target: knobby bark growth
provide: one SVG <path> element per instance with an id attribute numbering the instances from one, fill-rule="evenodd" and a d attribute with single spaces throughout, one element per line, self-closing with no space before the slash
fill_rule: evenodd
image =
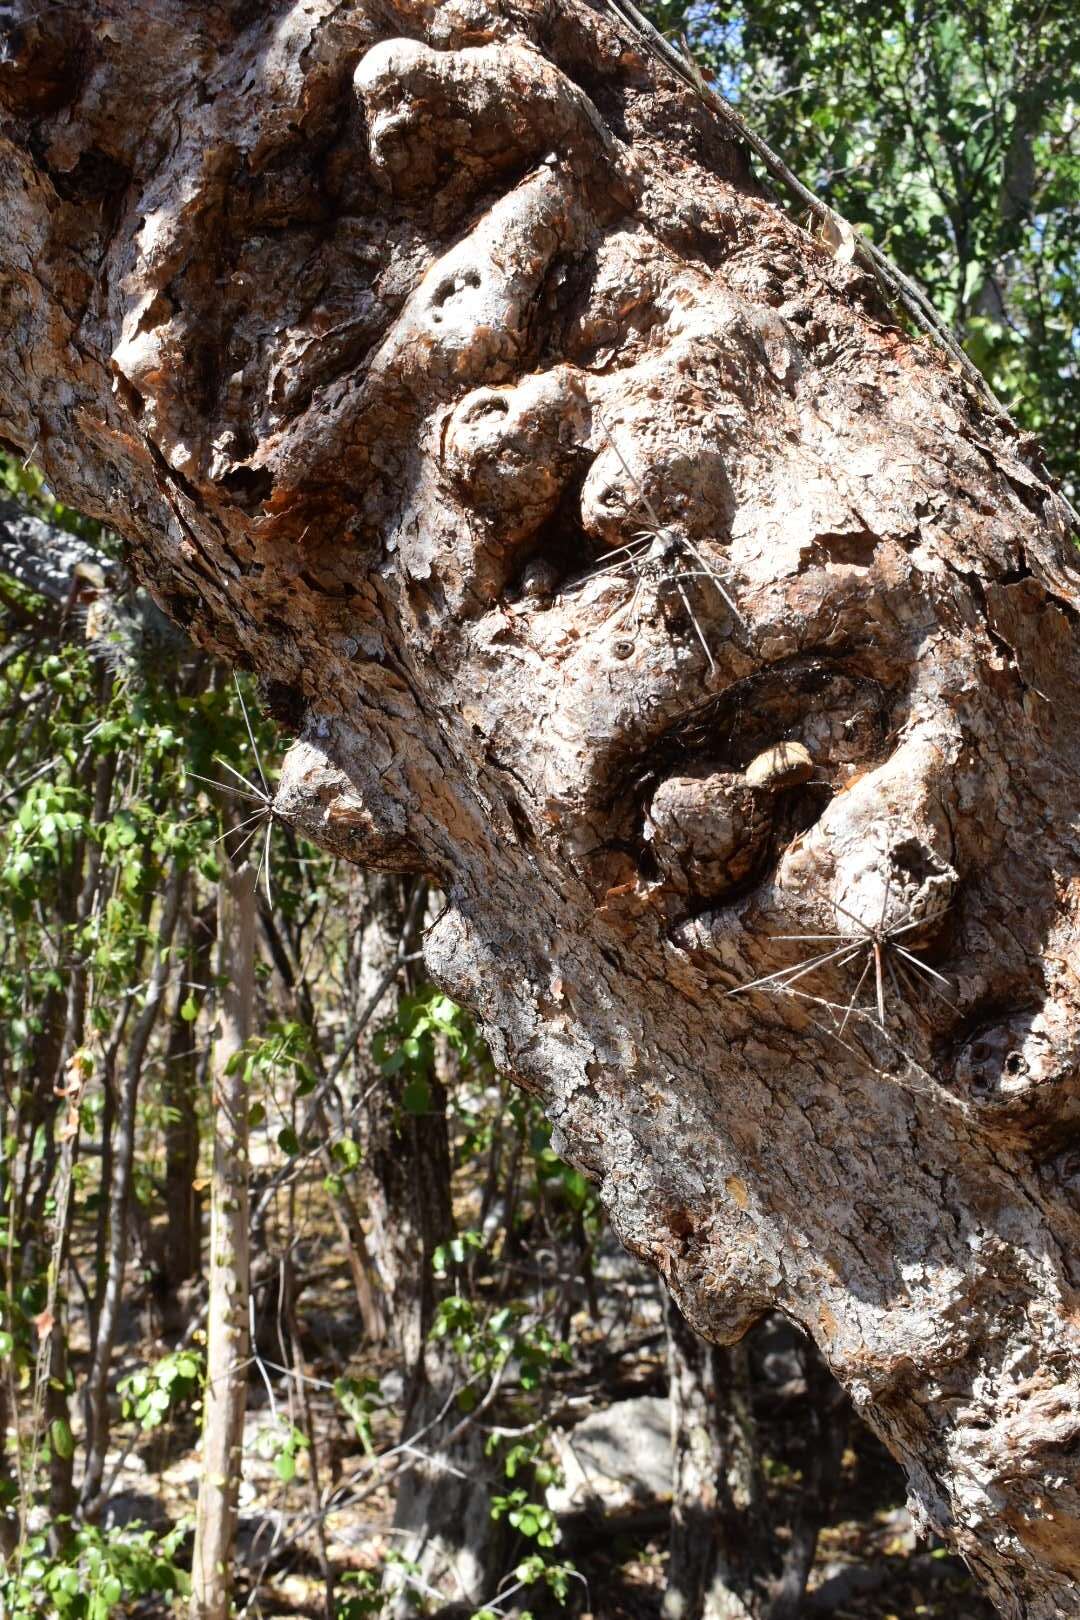
<path id="1" fill-rule="evenodd" d="M 899 331 L 870 283 L 779 212 L 706 111 L 586 0 L 312 0 L 263 6 L 205 0 L 16 1 L 2 26 L 0 431 L 72 504 L 118 527 L 158 600 L 208 647 L 259 668 L 274 710 L 300 734 L 278 791 L 278 813 L 350 860 L 429 875 L 448 899 L 425 944 L 431 972 L 484 1018 L 498 1061 L 545 1101 L 560 1149 L 596 1178 L 623 1241 L 660 1268 L 691 1325 L 724 1343 L 774 1305 L 805 1325 L 863 1413 L 907 1467 L 916 1517 L 960 1548 L 1009 1617 L 1072 1616 L 1080 1603 L 1077 1155 L 1077 588 L 1066 517 L 1030 443 L 1009 436 L 937 354 Z M 788 935 L 852 936 L 814 972 L 727 994 L 834 948 Z M 645 563 L 614 552 L 639 530 L 642 493 L 662 531 Z"/>

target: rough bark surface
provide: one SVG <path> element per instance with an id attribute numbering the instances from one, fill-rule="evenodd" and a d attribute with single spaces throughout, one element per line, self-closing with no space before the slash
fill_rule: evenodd
<path id="1" fill-rule="evenodd" d="M 298 730 L 277 807 L 314 837 L 358 862 L 429 873 L 448 900 L 426 943 L 431 971 L 484 1018 L 498 1060 L 545 1100 L 560 1149 L 596 1177 L 622 1240 L 660 1268 L 691 1324 L 723 1342 L 775 1305 L 806 1326 L 864 1414 L 907 1467 L 916 1514 L 966 1555 L 1007 1616 L 1049 1620 L 1080 1609 L 1077 1045 L 1080 1036 L 1077 577 L 1064 514 L 1030 444 L 1007 437 L 938 356 L 896 329 L 868 284 L 778 212 L 693 96 L 661 79 L 607 15 L 578 0 L 311 0 L 265 5 L 185 0 L 16 1 L 4 11 L 0 75 L 0 436 L 36 459 L 65 499 L 120 528 L 157 599 L 207 645 L 259 668 L 275 710 Z M 776 993 L 726 993 L 825 948 L 780 936 L 853 932 L 881 921 L 899 934 L 881 946 L 885 1030 L 868 977 L 843 1032 L 822 1000 L 847 1005 L 870 947 Z M 636 594 L 632 570 L 596 572 L 635 531 L 639 483 L 668 535 Z M 682 582 L 707 652 L 671 579 L 689 545 L 725 576 L 737 617 L 709 577 Z M 783 741 L 806 747 L 814 774 L 763 772 L 746 766 Z M 901 943 L 949 980 L 941 996 L 909 985 Z"/>
<path id="2" fill-rule="evenodd" d="M 751 1401 L 746 1339 L 731 1347 L 709 1346 L 695 1333 L 669 1299 L 665 1309 L 672 1430 L 672 1505 L 667 1580 L 662 1609 L 663 1620 L 774 1620 L 763 1580 L 769 1561 L 767 1513 Z"/>
<path id="3" fill-rule="evenodd" d="M 428 1110 L 416 1115 L 403 1105 L 405 1082 L 400 1074 L 379 1077 L 372 1061 L 363 1114 L 364 1179 L 371 1230 L 371 1250 L 387 1304 L 387 1314 L 405 1376 L 400 1438 L 413 1449 L 396 1484 L 394 1524 L 397 1549 L 420 1576 L 421 1588 L 447 1592 L 471 1610 L 484 1602 L 500 1572 L 500 1558 L 506 1549 L 505 1527 L 490 1518 L 491 1494 L 503 1480 L 501 1470 L 486 1453 L 483 1430 L 463 1423 L 455 1395 L 462 1372 L 443 1342 L 429 1337 L 442 1291 L 434 1272 L 435 1251 L 453 1238 L 452 1163 L 447 1117 L 447 1090 L 442 1074 L 431 1074 Z M 414 989 L 412 968 L 398 964 L 417 950 L 427 894 L 383 872 L 367 877 L 358 1001 L 366 1007 L 385 995 L 376 1024 L 393 1014 L 397 989 Z M 391 1616 L 405 1620 L 416 1613 L 417 1590 L 405 1563 L 387 1568 Z M 386 995 L 388 978 L 395 994 Z"/>

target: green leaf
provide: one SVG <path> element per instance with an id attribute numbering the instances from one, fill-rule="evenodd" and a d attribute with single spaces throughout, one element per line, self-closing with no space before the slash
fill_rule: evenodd
<path id="1" fill-rule="evenodd" d="M 584 1207 L 588 1194 L 588 1183 L 584 1175 L 576 1169 L 570 1166 L 564 1166 L 562 1174 L 563 1192 L 572 1210 L 579 1211 Z"/>
<path id="2" fill-rule="evenodd" d="M 189 1023 L 195 1021 L 198 1015 L 198 1008 L 193 996 L 190 992 L 180 1008 L 180 1015 L 183 1020 Z"/>
<path id="3" fill-rule="evenodd" d="M 430 1087 L 426 1079 L 421 1076 L 416 1076 L 409 1081 L 402 1094 L 402 1104 L 409 1113 L 416 1115 L 421 1115 L 429 1112 L 431 1101 L 431 1094 Z"/>
<path id="4" fill-rule="evenodd" d="M 361 1162 L 364 1155 L 360 1146 L 353 1138 L 343 1138 L 333 1144 L 332 1153 L 335 1160 L 348 1170 L 354 1170 Z"/>
<path id="5" fill-rule="evenodd" d="M 300 1149 L 300 1143 L 296 1132 L 292 1127 L 286 1126 L 278 1134 L 277 1143 L 281 1150 L 291 1157 L 299 1153 Z"/>
<path id="6" fill-rule="evenodd" d="M 292 1480 L 296 1473 L 296 1462 L 294 1456 L 287 1452 L 282 1452 L 274 1460 L 274 1469 L 280 1479 L 286 1483 Z"/>
<path id="7" fill-rule="evenodd" d="M 70 1460 L 74 1454 L 74 1440 L 70 1427 L 64 1419 L 56 1418 L 50 1425 L 50 1437 L 52 1446 L 58 1456 L 65 1460 Z"/>

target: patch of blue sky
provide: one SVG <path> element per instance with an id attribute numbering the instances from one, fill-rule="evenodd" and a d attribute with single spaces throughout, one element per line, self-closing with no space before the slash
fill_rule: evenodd
<path id="1" fill-rule="evenodd" d="M 716 88 L 731 103 L 739 101 L 743 77 L 742 52 L 743 20 L 741 16 L 717 16 L 715 6 L 708 0 L 697 0 L 685 10 L 685 32 L 692 51 L 701 58 L 709 60 L 717 74 Z"/>

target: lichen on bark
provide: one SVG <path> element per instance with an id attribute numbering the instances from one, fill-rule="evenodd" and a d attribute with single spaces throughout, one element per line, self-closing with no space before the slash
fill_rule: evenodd
<path id="1" fill-rule="evenodd" d="M 940 356 L 898 329 L 871 282 L 784 216 L 701 105 L 647 61 L 601 7 L 543 0 L 317 0 L 263 7 L 156 0 L 71 0 L 8 22 L 0 74 L 0 300 L 8 339 L 0 373 L 0 430 L 72 503 L 118 527 L 157 599 L 204 643 L 259 669 L 272 705 L 300 733 L 278 791 L 277 811 L 350 860 L 431 875 L 447 902 L 425 945 L 430 970 L 483 1018 L 499 1061 L 545 1102 L 560 1149 L 596 1178 L 621 1238 L 660 1269 L 688 1320 L 721 1343 L 776 1306 L 807 1327 L 867 1418 L 907 1467 L 916 1514 L 968 1557 L 1007 1616 L 1072 1616 L 1080 1599 L 1077 1230 L 1078 855 L 1077 578 L 1066 514 L 1032 446 L 993 418 Z M 822 949 L 787 937 L 912 925 L 905 945 L 949 984 L 888 974 L 885 1027 L 866 988 L 841 1027 L 855 984 L 843 953 L 809 976 L 729 995 Z M 644 500 L 672 544 L 681 590 L 631 563 Z M 755 784 L 747 767 L 782 742 L 806 749 L 814 774 Z"/>

